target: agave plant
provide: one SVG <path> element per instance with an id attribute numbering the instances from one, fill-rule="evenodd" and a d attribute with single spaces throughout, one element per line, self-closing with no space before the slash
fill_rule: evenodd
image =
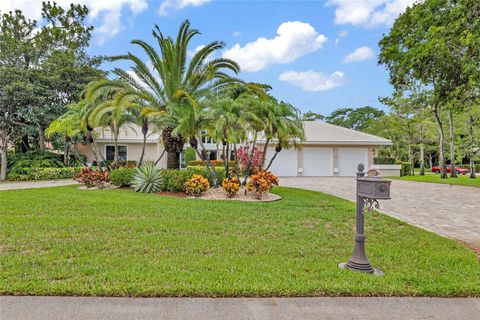
<path id="1" fill-rule="evenodd" d="M 136 192 L 147 193 L 154 193 L 160 191 L 162 179 L 161 171 L 152 164 L 150 162 L 149 164 L 145 164 L 138 168 L 137 169 L 134 175 L 132 185 Z"/>

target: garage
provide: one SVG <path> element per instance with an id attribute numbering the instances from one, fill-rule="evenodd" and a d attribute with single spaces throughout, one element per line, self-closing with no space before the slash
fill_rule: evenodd
<path id="1" fill-rule="evenodd" d="M 358 164 L 361 163 L 368 167 L 368 148 L 358 148 L 352 147 L 348 148 L 344 147 L 340 147 L 338 150 L 338 176 L 355 176 L 356 174 Z"/>
<path id="2" fill-rule="evenodd" d="M 297 151 L 293 149 L 288 150 L 284 149 L 277 155 L 274 161 L 271 167 L 270 166 L 270 171 L 274 174 L 278 176 L 297 176 Z M 275 153 L 275 148 L 268 148 L 266 158 L 267 164 Z"/>
<path id="3" fill-rule="evenodd" d="M 303 147 L 303 176 L 333 176 L 333 148 L 325 147 Z"/>

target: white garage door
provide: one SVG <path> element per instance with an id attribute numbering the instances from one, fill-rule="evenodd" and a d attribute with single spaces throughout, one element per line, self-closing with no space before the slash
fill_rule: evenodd
<path id="1" fill-rule="evenodd" d="M 289 150 L 283 149 L 277 156 L 269 170 L 274 174 L 278 176 L 297 176 L 297 150 Z M 275 152 L 274 148 L 267 148 L 266 162 L 267 166 Z"/>
<path id="2" fill-rule="evenodd" d="M 360 163 L 364 164 L 366 169 L 368 166 L 368 148 L 338 148 L 338 162 L 339 176 L 356 176 L 357 168 L 358 164 Z"/>
<path id="3" fill-rule="evenodd" d="M 333 148 L 309 147 L 303 147 L 303 176 L 333 176 Z"/>

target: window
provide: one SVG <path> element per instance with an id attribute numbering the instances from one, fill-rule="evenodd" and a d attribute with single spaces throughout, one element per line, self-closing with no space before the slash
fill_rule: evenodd
<path id="1" fill-rule="evenodd" d="M 114 161 L 115 153 L 115 146 L 107 145 L 106 148 L 106 160 L 109 161 Z M 118 146 L 119 160 L 120 161 L 127 161 L 127 146 Z"/>
<path id="2" fill-rule="evenodd" d="M 201 139 L 202 143 L 214 143 L 214 142 L 211 137 L 208 136 L 208 132 L 206 130 L 202 130 L 201 133 Z"/>
<path id="3" fill-rule="evenodd" d="M 209 160 L 217 160 L 217 151 L 209 151 Z"/>

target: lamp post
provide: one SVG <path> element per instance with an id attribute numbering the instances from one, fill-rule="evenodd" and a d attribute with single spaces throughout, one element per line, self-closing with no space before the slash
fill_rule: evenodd
<path id="1" fill-rule="evenodd" d="M 366 205 L 371 210 L 374 208 L 379 209 L 378 199 L 390 199 L 390 187 L 391 181 L 379 177 L 378 171 L 370 170 L 365 177 L 364 164 L 359 164 L 356 181 L 356 219 L 355 244 L 354 251 L 351 258 L 346 262 L 338 264 L 340 268 L 349 269 L 366 273 L 378 275 L 383 275 L 383 272 L 373 267 L 372 266 L 366 255 L 365 248 L 366 235 L 364 229 L 364 212 Z"/>

